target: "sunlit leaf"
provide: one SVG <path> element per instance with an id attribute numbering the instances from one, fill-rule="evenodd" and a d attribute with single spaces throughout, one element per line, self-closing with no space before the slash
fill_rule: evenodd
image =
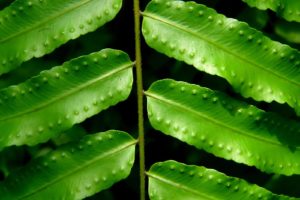
<path id="1" fill-rule="evenodd" d="M 55 67 L 50 70 L 41 72 L 41 74 L 26 81 L 16 86 L 11 86 L 0 91 L 0 148 L 5 146 L 26 144 L 33 145 L 47 140 L 52 137 L 56 136 L 63 131 L 71 127 L 75 124 L 83 121 L 87 118 L 98 113 L 103 110 L 124 100 L 128 97 L 131 90 L 133 78 L 132 75 L 132 68 L 133 64 L 126 53 L 116 50 L 106 49 L 99 52 L 77 58 L 65 63 L 61 66 Z"/>
<path id="2" fill-rule="evenodd" d="M 190 2 L 163 0 L 156 0 L 150 2 L 143 14 L 144 18 L 143 23 L 143 34 L 149 46 L 169 56 L 193 65 L 198 69 L 205 72 L 223 77 L 231 84 L 235 91 L 239 92 L 246 97 L 251 97 L 259 101 L 263 100 L 267 102 L 276 101 L 280 103 L 288 103 L 300 116 L 300 105 L 299 101 L 300 97 L 300 52 L 286 45 L 281 44 L 266 37 L 260 32 L 250 27 L 245 23 L 224 16 L 216 13 L 216 11 L 203 5 Z"/>
<path id="3" fill-rule="evenodd" d="M 0 75 L 11 70 L 16 67 L 21 63 L 35 57 L 40 57 L 52 51 L 56 48 L 70 40 L 92 31 L 96 29 L 114 18 L 121 8 L 122 0 L 35 0 L 16 0 L 11 5 L 0 12 Z"/>
<path id="4" fill-rule="evenodd" d="M 270 173 L 276 173 L 288 175 L 295 174 L 300 174 L 300 126 L 299 122 L 289 120 L 274 114 L 265 112 L 253 106 L 240 101 L 235 100 L 225 94 L 201 87 L 182 82 L 178 82 L 171 80 L 162 80 L 154 83 L 146 93 L 148 115 L 151 123 L 154 128 L 174 137 L 189 144 L 223 158 L 233 160 L 237 162 L 256 167 L 261 170 Z"/>
<path id="5" fill-rule="evenodd" d="M 263 188 L 240 179 L 228 176 L 215 170 L 202 167 L 187 165 L 173 161 L 164 161 L 166 162 L 155 163 L 147 174 L 149 177 L 149 195 L 151 200 L 167 199 L 178 200 L 226 200 L 233 199 L 231 200 L 240 199 L 248 200 L 270 199 L 274 200 L 287 199 L 297 199 L 295 198 L 291 198 L 274 194 Z"/>

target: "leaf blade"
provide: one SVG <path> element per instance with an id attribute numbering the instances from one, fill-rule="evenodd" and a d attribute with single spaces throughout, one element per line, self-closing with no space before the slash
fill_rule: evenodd
<path id="1" fill-rule="evenodd" d="M 0 140 L 0 147 L 25 144 L 32 145 L 45 141 L 76 124 L 91 116 L 96 114 L 112 105 L 124 100 L 129 96 L 133 83 L 132 68 L 133 64 L 126 53 L 117 50 L 105 49 L 99 52 L 77 58 L 65 63 L 61 66 L 55 67 L 48 71 L 44 71 L 39 75 L 28 80 L 16 86 L 11 86 L 0 91 L 0 127 L 1 133 Z"/>
<path id="2" fill-rule="evenodd" d="M 151 126 L 164 133 L 217 156 L 237 162 L 256 167 L 261 170 L 270 173 L 276 173 L 288 175 L 300 173 L 299 161 L 300 149 L 300 138 L 298 132 L 300 128 L 297 122 L 286 119 L 274 114 L 265 112 L 245 103 L 232 99 L 224 94 L 194 85 L 170 80 L 162 80 L 154 83 L 146 93 L 147 99 L 147 110 Z"/>
<path id="3" fill-rule="evenodd" d="M 3 199 L 46 199 L 50 197 L 53 199 L 80 199 L 89 196 L 109 187 L 114 183 L 128 176 L 133 165 L 136 140 L 134 140 L 128 133 L 113 130 L 84 137 L 81 141 L 68 144 L 46 155 L 35 160 L 7 178 L 4 182 L 0 183 L 2 187 L 0 193 Z"/>
<path id="4" fill-rule="evenodd" d="M 248 183 L 244 180 L 227 176 L 226 175 L 215 170 L 184 164 L 172 160 L 153 164 L 148 173 L 149 179 L 149 195 L 151 200 L 162 198 L 175 199 L 208 199 L 212 200 L 223 199 L 259 199 L 263 198 L 270 199 L 296 199 L 273 194 L 265 189 L 256 185 Z"/>
<path id="5" fill-rule="evenodd" d="M 9 71 L 15 68 L 21 63 L 35 57 L 39 57 L 51 52 L 56 48 L 72 39 L 78 38 L 79 36 L 95 30 L 107 22 L 113 19 L 119 11 L 122 5 L 122 0 L 105 0 L 101 1 L 91 0 L 78 1 L 70 0 L 64 1 L 54 0 L 49 0 L 37 1 L 39 0 L 25 1 L 20 0 L 14 2 L 7 8 L 0 12 L 0 61 L 0 75 Z"/>
<path id="6" fill-rule="evenodd" d="M 256 100 L 269 102 L 274 101 L 281 103 L 287 103 L 299 113 L 300 107 L 298 102 L 300 85 L 299 68 L 296 66 L 300 65 L 300 53 L 296 50 L 271 40 L 256 30 L 251 28 L 246 24 L 226 17 L 207 7 L 193 2 L 173 1 L 152 1 L 147 7 L 143 14 L 143 34 L 146 41 L 149 46 L 162 53 L 191 65 L 202 71 L 225 78 L 232 86 L 234 90 L 246 97 L 251 97 Z"/>
<path id="7" fill-rule="evenodd" d="M 267 0 L 269 1 L 248 0 L 241 0 L 243 1 L 249 5 L 249 6 L 258 8 L 259 9 L 264 10 L 268 9 L 272 10 L 278 14 L 280 16 L 289 21 L 291 21 L 300 22 L 300 7 L 299 2 L 295 0 L 285 1 L 279 0 L 273 1 Z"/>

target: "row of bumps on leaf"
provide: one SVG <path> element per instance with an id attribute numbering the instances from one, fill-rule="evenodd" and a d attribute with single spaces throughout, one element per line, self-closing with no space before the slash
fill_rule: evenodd
<path id="1" fill-rule="evenodd" d="M 39 57 L 51 52 L 56 48 L 72 39 L 78 38 L 79 36 L 95 30 L 107 22 L 114 18 L 121 8 L 122 0 L 84 0 L 80 1 L 68 0 L 16 0 L 9 6 L 0 12 L 0 75 L 9 71 L 17 67 L 23 62 L 35 57 Z"/>
<path id="2" fill-rule="evenodd" d="M 127 98 L 131 90 L 133 81 L 132 70 L 133 62 L 131 62 L 127 54 L 119 50 L 105 49 L 104 50 L 74 59 L 50 70 L 41 72 L 38 76 L 32 78 L 23 83 L 0 90 L 0 148 L 12 145 L 34 145 L 38 143 L 43 142 L 55 136 L 65 130 L 93 115 Z"/>
<path id="3" fill-rule="evenodd" d="M 189 144 L 223 158 L 255 167 L 267 173 L 275 173 L 287 175 L 300 174 L 300 126 L 298 122 L 287 119 L 273 113 L 266 112 L 246 103 L 233 99 L 225 94 L 195 85 L 167 79 L 155 82 L 145 93 L 147 97 L 147 110 L 150 122 L 154 128 Z"/>
<path id="4" fill-rule="evenodd" d="M 205 72 L 223 77 L 231 84 L 235 91 L 239 92 L 246 97 L 251 97 L 259 101 L 286 103 L 295 109 L 296 113 L 300 115 L 300 52 L 286 45 L 273 41 L 245 23 L 224 16 L 219 14 L 214 10 L 203 5 L 197 4 L 194 2 L 152 0 L 143 13 L 143 24 L 142 31 L 145 39 L 149 46 L 169 56 L 194 66 L 198 69 Z"/>
<path id="5" fill-rule="evenodd" d="M 172 199 L 176 200 L 185 199 L 231 199 L 272 200 L 295 199 L 280 195 L 273 194 L 269 191 L 256 185 L 251 184 L 241 179 L 230 177 L 217 171 L 211 169 L 207 169 L 203 167 L 193 166 L 186 165 L 175 161 L 165 161 L 153 165 L 147 174 L 149 177 L 149 195 L 151 200 L 166 199 Z"/>
<path id="6" fill-rule="evenodd" d="M 289 1 L 283 0 L 263 0 L 265 1 L 259 0 L 241 0 L 245 2 L 249 5 L 257 8 L 263 10 L 269 9 L 273 11 L 278 15 L 289 21 L 293 21 L 300 22 L 300 5 L 298 0 L 287 0 Z"/>
<path id="7" fill-rule="evenodd" d="M 58 148 L 58 149 L 43 156 L 33 160 L 28 164 L 14 173 L 8 176 L 5 181 L 0 183 L 0 194 L 2 200 L 23 199 L 37 200 L 44 199 L 63 199 L 67 200 L 80 199 L 90 196 L 100 191 L 110 187 L 114 183 L 120 181 L 128 176 L 133 165 L 136 140 L 132 138 L 129 134 L 121 131 L 112 130 L 106 132 L 85 136 L 81 140 L 67 144 Z"/>

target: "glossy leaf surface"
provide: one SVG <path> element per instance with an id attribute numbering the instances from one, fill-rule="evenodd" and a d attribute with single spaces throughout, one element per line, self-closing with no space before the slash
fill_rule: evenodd
<path id="1" fill-rule="evenodd" d="M 233 160 L 237 162 L 256 167 L 261 170 L 270 173 L 276 173 L 288 175 L 295 174 L 300 174 L 300 126 L 299 122 L 291 121 L 287 119 L 271 113 L 267 113 L 253 106 L 233 99 L 225 94 L 201 87 L 182 82 L 178 82 L 171 80 L 162 80 L 154 83 L 146 93 L 147 97 L 147 105 L 148 115 L 151 123 L 154 128 L 174 137 L 189 144 L 223 158 Z"/>
<path id="2" fill-rule="evenodd" d="M 16 0 L 11 5 L 0 12 L 0 75 L 11 70 L 16 67 L 21 63 L 35 57 L 40 57 L 52 51 L 56 48 L 70 40 L 92 31 L 96 29 L 114 18 L 121 8 L 122 0 L 63 0 Z"/>
<path id="3" fill-rule="evenodd" d="M 39 75 L 19 85 L 9 87 L 0 91 L 0 147 L 25 144 L 32 145 L 45 141 L 63 131 L 71 127 L 75 124 L 83 121 L 87 118 L 127 98 L 131 90 L 133 78 L 132 75 L 132 68 L 133 64 L 129 59 L 128 55 L 121 51 L 109 49 L 106 49 L 99 52 L 77 58 L 65 63 L 61 66 L 55 67 L 48 71 L 44 71 Z"/>
<path id="4" fill-rule="evenodd" d="M 280 16 L 284 18 L 289 21 L 295 21 L 300 22 L 300 5 L 298 0 L 242 0 L 252 7 L 256 7 L 263 10 L 270 9 L 277 13 Z"/>
<path id="5" fill-rule="evenodd" d="M 27 165 L 11 175 L 0 184 L 0 194 L 2 200 L 36 200 L 47 199 L 60 200 L 62 199 L 67 200 L 82 199 L 109 187 L 114 183 L 126 178 L 129 174 L 134 162 L 134 155 L 136 141 L 131 136 L 124 132 L 116 131 L 108 131 L 102 133 L 86 136 L 78 142 L 70 143 L 46 155 L 33 160 Z"/>
<path id="6" fill-rule="evenodd" d="M 143 34 L 149 46 L 169 56 L 193 65 L 198 69 L 205 72 L 223 77 L 231 84 L 235 91 L 239 92 L 246 97 L 251 97 L 259 101 L 263 100 L 268 102 L 275 101 L 282 103 L 287 102 L 300 116 L 300 59 L 300 52 L 290 47 L 271 40 L 256 30 L 251 28 L 245 23 L 218 14 L 212 9 L 194 2 L 190 2 L 163 0 L 156 0 L 149 3 L 143 15 L 144 16 L 143 25 Z"/>
<path id="7" fill-rule="evenodd" d="M 240 179 L 227 176 L 226 175 L 215 170 L 202 167 L 187 165 L 173 161 L 165 161 L 153 165 L 147 174 L 149 177 L 149 195 L 151 200 L 166 199 L 181 200 L 185 199 L 192 200 L 216 200 L 239 199 L 249 200 L 268 199 L 276 200 L 283 199 L 296 199 L 274 194 L 263 188 Z"/>

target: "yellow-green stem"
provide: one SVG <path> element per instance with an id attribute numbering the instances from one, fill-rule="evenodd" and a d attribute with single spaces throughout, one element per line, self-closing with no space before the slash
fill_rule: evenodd
<path id="1" fill-rule="evenodd" d="M 144 128 L 143 107 L 143 90 L 142 69 L 141 43 L 140 36 L 141 35 L 140 30 L 140 11 L 139 0 L 133 0 L 134 6 L 134 12 L 135 44 L 136 68 L 137 90 L 138 114 L 138 121 L 139 143 L 139 147 L 140 179 L 140 200 L 145 200 L 145 151 L 144 132 Z"/>

